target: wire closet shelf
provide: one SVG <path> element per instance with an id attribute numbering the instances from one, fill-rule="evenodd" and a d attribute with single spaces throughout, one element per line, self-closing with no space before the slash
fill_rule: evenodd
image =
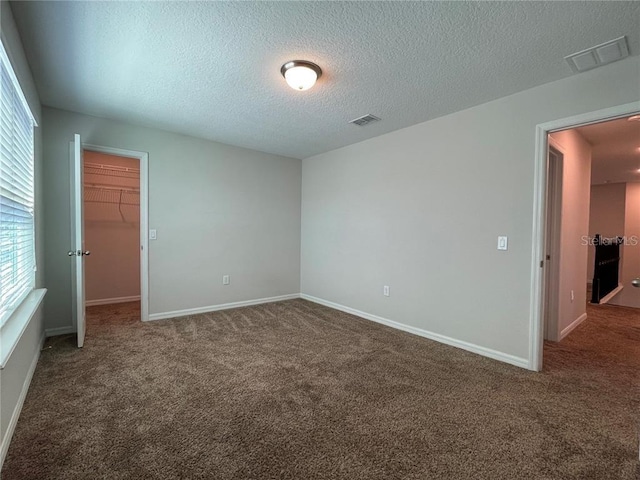
<path id="1" fill-rule="evenodd" d="M 108 183 L 109 181 L 118 183 L 119 179 L 125 179 L 135 181 L 139 180 L 140 170 L 133 168 L 102 164 L 89 163 L 85 163 L 84 168 L 84 172 L 85 176 L 98 176 L 106 178 L 104 182 L 84 182 L 84 201 L 91 203 L 101 203 L 123 205 L 140 206 L 140 189 L 132 186 L 123 187 Z"/>

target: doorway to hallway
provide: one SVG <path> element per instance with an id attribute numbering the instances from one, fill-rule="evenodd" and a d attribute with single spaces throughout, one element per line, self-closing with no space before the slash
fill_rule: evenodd
<path id="1" fill-rule="evenodd" d="M 632 286 L 633 279 L 640 275 L 640 143 L 640 119 L 636 116 L 625 116 L 620 118 L 552 132 L 548 138 L 548 153 L 544 258 L 544 302 L 543 307 L 545 354 L 552 342 L 563 342 L 590 321 L 590 315 L 600 316 L 606 313 L 600 311 L 605 303 L 626 307 L 617 315 L 630 314 L 640 307 L 640 291 Z M 599 292 L 604 284 L 613 285 L 605 292 Z M 604 248 L 612 252 L 605 258 L 601 255 Z M 594 288 L 598 290 L 592 299 L 591 292 Z M 615 278 L 602 278 L 605 273 Z"/>

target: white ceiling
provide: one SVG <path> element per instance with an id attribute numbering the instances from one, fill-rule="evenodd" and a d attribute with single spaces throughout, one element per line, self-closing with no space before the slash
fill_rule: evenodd
<path id="1" fill-rule="evenodd" d="M 640 2 L 151 2 L 15 2 L 11 5 L 44 105 L 159 128 L 301 159 L 574 74 L 562 57 L 622 35 L 627 35 L 631 55 L 640 54 Z M 298 93 L 287 86 L 279 72 L 281 65 L 290 59 L 307 59 L 320 65 L 325 72 L 313 90 Z M 346 122 L 370 112 L 383 120 L 363 128 Z"/>
<path id="2" fill-rule="evenodd" d="M 640 131 L 640 121 L 628 121 L 626 117 L 621 119 L 581 127 L 576 129 L 592 146 L 592 161 L 591 184 L 597 184 L 627 182 L 640 182 L 640 176 Z"/>

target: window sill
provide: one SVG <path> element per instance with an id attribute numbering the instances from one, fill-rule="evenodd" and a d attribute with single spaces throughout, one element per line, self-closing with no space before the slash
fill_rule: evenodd
<path id="1" fill-rule="evenodd" d="M 0 370 L 4 369 L 10 357 L 27 327 L 41 304 L 47 290 L 43 288 L 41 289 L 33 289 L 20 305 L 7 320 L 0 330 Z"/>

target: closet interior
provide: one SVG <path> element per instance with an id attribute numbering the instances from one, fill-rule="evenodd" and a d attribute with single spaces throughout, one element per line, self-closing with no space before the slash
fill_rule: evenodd
<path id="1" fill-rule="evenodd" d="M 108 155 L 96 152 L 85 151 L 83 156 L 84 178 L 84 213 L 85 247 L 92 252 L 85 262 L 86 306 L 139 301 L 140 297 L 140 167 L 137 159 Z"/>

